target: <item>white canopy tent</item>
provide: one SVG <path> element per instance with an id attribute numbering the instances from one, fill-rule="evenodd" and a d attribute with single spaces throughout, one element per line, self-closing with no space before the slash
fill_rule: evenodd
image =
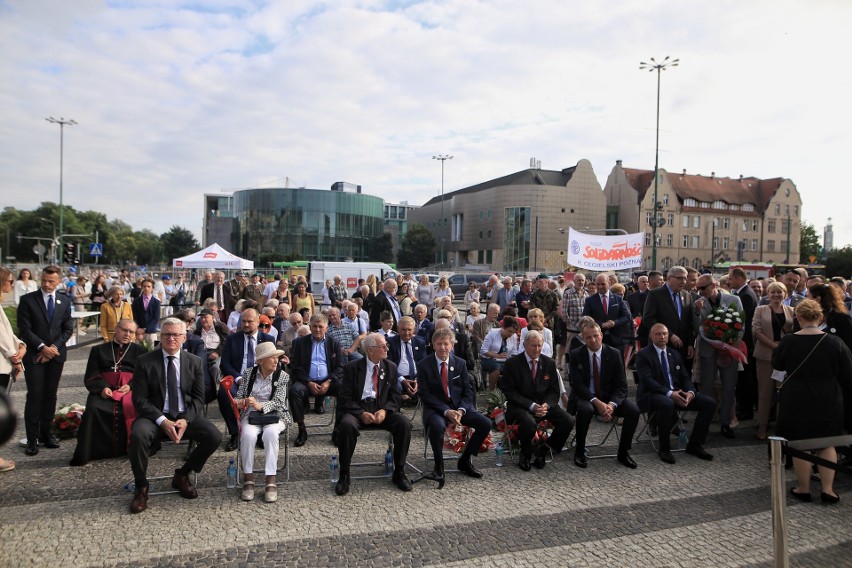
<path id="1" fill-rule="evenodd" d="M 217 269 L 239 269 L 252 270 L 254 267 L 254 261 L 243 259 L 229 252 L 216 243 L 215 243 L 206 248 L 186 256 L 179 258 L 173 259 L 173 268 L 180 268 Z"/>

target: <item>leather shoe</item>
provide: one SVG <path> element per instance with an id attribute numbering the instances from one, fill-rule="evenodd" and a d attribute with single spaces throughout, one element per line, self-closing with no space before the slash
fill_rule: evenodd
<path id="1" fill-rule="evenodd" d="M 303 446 L 306 442 L 308 437 L 307 429 L 300 429 L 296 438 L 294 442 L 294 447 L 299 447 Z"/>
<path id="2" fill-rule="evenodd" d="M 483 476 L 482 472 L 475 467 L 472 463 L 470 459 L 460 459 L 458 463 L 457 468 L 462 472 L 471 477 L 476 478 L 482 478 Z"/>
<path id="3" fill-rule="evenodd" d="M 518 462 L 519 468 L 525 471 L 530 471 L 531 467 L 530 456 L 525 455 L 521 455 Z"/>
<path id="4" fill-rule="evenodd" d="M 392 479 L 393 483 L 401 490 L 405 492 L 412 490 L 413 486 L 412 484 L 403 471 L 394 472 Z"/>
<path id="5" fill-rule="evenodd" d="M 347 474 L 341 474 L 337 483 L 335 487 L 335 491 L 336 495 L 341 496 L 345 495 L 349 492 L 350 486 L 350 476 Z"/>
<path id="6" fill-rule="evenodd" d="M 231 435 L 229 441 L 226 446 L 226 451 L 230 452 L 236 450 L 238 446 L 239 438 L 239 434 Z"/>
<path id="7" fill-rule="evenodd" d="M 542 469 L 545 467 L 546 463 L 547 448 L 546 444 L 540 444 L 536 451 L 535 458 L 533 462 L 533 466 L 538 469 Z"/>
<path id="8" fill-rule="evenodd" d="M 734 439 L 735 435 L 733 430 L 730 426 L 726 425 L 722 425 L 721 428 L 721 434 L 725 437 L 730 439 Z"/>
<path id="9" fill-rule="evenodd" d="M 575 465 L 580 468 L 587 468 L 588 464 L 588 460 L 586 457 L 584 452 L 576 452 L 573 460 Z"/>
<path id="10" fill-rule="evenodd" d="M 676 461 L 671 451 L 666 450 L 662 450 L 657 453 L 662 461 L 669 464 L 675 464 Z"/>
<path id="11" fill-rule="evenodd" d="M 192 499 L 197 498 L 198 494 L 195 488 L 190 481 L 188 475 L 183 475 L 177 469 L 170 485 L 179 492 L 181 496 L 187 499 Z"/>
<path id="12" fill-rule="evenodd" d="M 24 451 L 27 456 L 34 456 L 38 454 L 39 450 L 37 442 L 33 441 L 29 441 L 26 446 Z"/>
<path id="13" fill-rule="evenodd" d="M 685 449 L 685 453 L 693 455 L 703 460 L 709 461 L 713 459 L 713 456 L 704 450 L 700 445 L 696 444 L 688 444 Z"/>
<path id="14" fill-rule="evenodd" d="M 636 463 L 627 452 L 623 453 L 619 453 L 617 457 L 617 461 L 623 465 L 629 468 L 634 469 L 638 467 Z"/>
<path id="15" fill-rule="evenodd" d="M 139 514 L 147 509 L 148 494 L 149 488 L 147 485 L 142 487 L 137 487 L 130 505 L 130 510 L 132 514 Z"/>
<path id="16" fill-rule="evenodd" d="M 41 440 L 42 445 L 46 448 L 51 449 L 55 449 L 60 447 L 59 439 L 53 435 L 49 435 Z"/>

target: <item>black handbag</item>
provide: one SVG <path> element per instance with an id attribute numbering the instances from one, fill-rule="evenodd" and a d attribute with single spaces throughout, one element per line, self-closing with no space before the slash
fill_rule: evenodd
<path id="1" fill-rule="evenodd" d="M 248 417 L 248 421 L 249 425 L 262 426 L 279 423 L 279 416 L 277 410 L 269 413 L 264 413 L 261 411 L 250 411 Z"/>

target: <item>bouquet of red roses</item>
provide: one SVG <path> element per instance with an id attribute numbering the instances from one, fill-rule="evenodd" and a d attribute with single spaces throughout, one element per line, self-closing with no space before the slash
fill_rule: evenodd
<path id="1" fill-rule="evenodd" d="M 720 355 L 729 357 L 743 363 L 747 362 L 747 350 L 745 345 L 742 341 L 745 317 L 742 313 L 731 306 L 725 307 L 721 306 L 712 310 L 703 323 L 703 336 L 710 341 L 714 348 L 720 351 Z"/>

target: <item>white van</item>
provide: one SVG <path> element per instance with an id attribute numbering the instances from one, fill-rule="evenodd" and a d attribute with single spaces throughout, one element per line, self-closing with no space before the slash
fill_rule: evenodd
<path id="1" fill-rule="evenodd" d="M 357 289 L 359 279 L 366 280 L 369 275 L 375 275 L 380 282 L 389 277 L 396 278 L 398 272 L 387 264 L 376 262 L 336 262 L 314 261 L 308 263 L 306 276 L 312 292 L 316 297 L 320 296 L 326 280 L 333 281 L 334 275 L 340 275 L 347 290 L 347 297 L 351 297 Z"/>

